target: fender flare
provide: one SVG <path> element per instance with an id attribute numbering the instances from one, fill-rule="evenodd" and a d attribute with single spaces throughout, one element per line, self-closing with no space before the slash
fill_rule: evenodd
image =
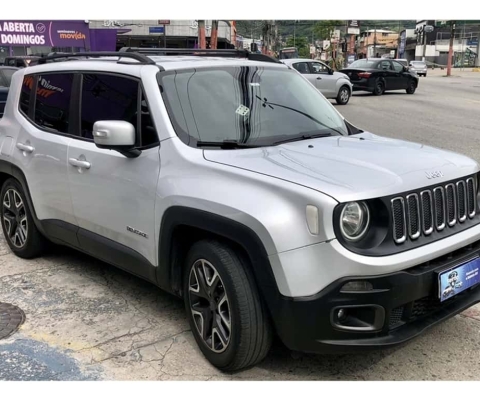
<path id="1" fill-rule="evenodd" d="M 20 184 L 24 192 L 29 209 L 36 227 L 45 236 L 45 232 L 36 214 L 35 208 L 33 203 L 26 178 L 22 170 L 11 162 L 4 160 L 0 160 L 0 173 L 3 173 L 17 180 Z"/>
<path id="2" fill-rule="evenodd" d="M 183 206 L 172 206 L 165 211 L 162 218 L 159 237 L 159 261 L 157 271 L 157 283 L 159 287 L 177 295 L 181 294 L 181 277 L 183 265 L 176 265 L 174 251 L 174 230 L 179 227 L 198 229 L 233 242 L 242 248 L 249 258 L 251 269 L 257 285 L 268 305 L 272 305 L 274 300 L 279 298 L 280 294 L 266 250 L 261 240 L 253 230 L 245 225 L 225 217 L 205 211 Z"/>

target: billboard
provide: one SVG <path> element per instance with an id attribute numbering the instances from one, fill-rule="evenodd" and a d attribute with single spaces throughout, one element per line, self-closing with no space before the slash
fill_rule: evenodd
<path id="1" fill-rule="evenodd" d="M 355 35 L 359 35 L 360 33 L 360 22 L 357 20 L 348 20 L 347 25 L 347 34 Z"/>
<path id="2" fill-rule="evenodd" d="M 78 47 L 89 48 L 90 42 L 88 24 L 82 21 L 8 21 L 0 20 L 0 45 L 9 46 L 14 46 L 18 45 L 25 46 L 41 46 L 64 47 Z"/>

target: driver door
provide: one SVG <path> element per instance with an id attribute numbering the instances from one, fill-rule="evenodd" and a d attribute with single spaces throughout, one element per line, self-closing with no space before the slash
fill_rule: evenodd
<path id="1" fill-rule="evenodd" d="M 314 77 L 315 84 L 317 88 L 325 97 L 330 98 L 336 97 L 336 82 L 337 78 L 334 74 L 330 75 L 328 66 L 320 62 L 312 61 L 313 62 L 308 62 L 312 76 Z"/>

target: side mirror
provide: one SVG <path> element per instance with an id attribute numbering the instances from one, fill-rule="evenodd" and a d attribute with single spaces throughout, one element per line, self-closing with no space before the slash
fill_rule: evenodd
<path id="1" fill-rule="evenodd" d="M 409 71 L 409 67 L 404 66 L 403 70 L 405 71 L 403 72 L 408 72 Z"/>
<path id="2" fill-rule="evenodd" d="M 138 157 L 141 153 L 141 151 L 135 148 L 136 135 L 135 128 L 131 123 L 125 121 L 115 120 L 109 121 L 96 121 L 93 127 L 93 136 L 96 146 L 103 149 L 108 149 L 117 151 L 129 158 Z"/>
<path id="3" fill-rule="evenodd" d="M 334 70 L 331 68 L 328 69 L 328 74 L 331 75 L 335 74 L 334 73 Z"/>

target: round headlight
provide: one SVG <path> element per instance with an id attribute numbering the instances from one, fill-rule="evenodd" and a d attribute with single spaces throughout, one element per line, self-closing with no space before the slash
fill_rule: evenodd
<path id="1" fill-rule="evenodd" d="M 356 241 L 362 238 L 366 232 L 370 221 L 369 210 L 366 204 L 362 202 L 348 202 L 343 209 L 340 218 L 340 226 L 343 236 L 350 241 Z"/>

